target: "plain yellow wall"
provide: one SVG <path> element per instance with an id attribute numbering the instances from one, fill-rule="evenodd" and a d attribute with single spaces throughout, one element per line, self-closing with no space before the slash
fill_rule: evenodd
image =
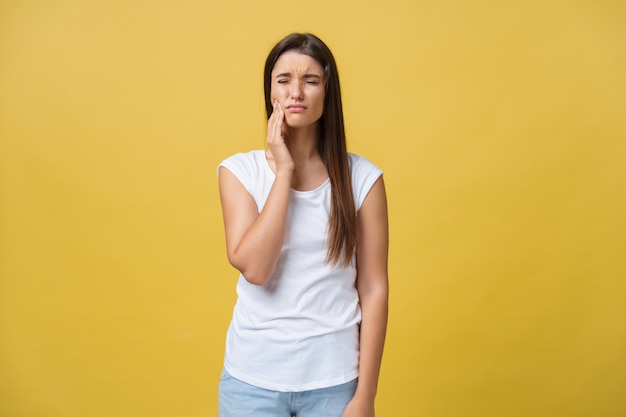
<path id="1" fill-rule="evenodd" d="M 391 289 L 390 323 L 377 406 L 378 416 L 481 417 L 626 416 L 626 360 L 626 4 L 622 1 L 320 1 L 308 3 L 185 1 L 4 0 L 0 8 L 0 417 L 193 417 L 217 416 L 216 394 L 225 334 L 235 297 L 236 272 L 226 263 L 215 166 L 230 153 L 263 147 L 265 126 L 262 96 L 262 64 L 272 44 L 291 31 L 313 31 L 329 44 L 339 63 L 350 151 L 365 155 L 385 171 L 390 209 L 391 237 L 390 269 Z"/>

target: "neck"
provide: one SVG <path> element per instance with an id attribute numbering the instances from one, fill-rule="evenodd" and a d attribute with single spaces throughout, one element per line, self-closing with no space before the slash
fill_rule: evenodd
<path id="1" fill-rule="evenodd" d="M 293 128 L 287 127 L 285 131 L 286 143 L 292 156 L 296 165 L 306 162 L 318 156 L 319 124 L 316 124 L 311 126 L 303 128 Z"/>

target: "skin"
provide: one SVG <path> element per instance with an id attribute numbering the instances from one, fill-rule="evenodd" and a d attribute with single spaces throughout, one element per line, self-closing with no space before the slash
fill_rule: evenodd
<path id="1" fill-rule="evenodd" d="M 251 284 L 264 285 L 275 270 L 284 240 L 290 189 L 309 190 L 319 187 L 329 176 L 316 148 L 320 136 L 319 121 L 323 113 L 324 94 L 323 69 L 312 57 L 290 50 L 279 57 L 272 72 L 271 96 L 274 101 L 273 112 L 268 121 L 266 157 L 276 177 L 263 210 L 259 213 L 254 200 L 232 173 L 224 168 L 220 168 L 219 185 L 225 228 L 228 260 Z M 382 177 L 377 180 L 368 194 L 357 215 L 357 286 L 361 307 L 359 381 L 355 395 L 345 409 L 343 417 L 374 417 L 374 404 L 386 330 L 388 303 L 388 280 L 387 271 L 388 229 L 386 195 Z"/>

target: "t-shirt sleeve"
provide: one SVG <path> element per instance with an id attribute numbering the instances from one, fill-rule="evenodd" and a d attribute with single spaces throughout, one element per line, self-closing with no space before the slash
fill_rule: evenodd
<path id="1" fill-rule="evenodd" d="M 241 183 L 248 192 L 252 195 L 254 195 L 254 180 L 257 176 L 257 168 L 252 153 L 238 153 L 227 158 L 218 165 L 218 176 L 219 174 L 219 168 L 223 167 L 229 170 Z"/>
<path id="2" fill-rule="evenodd" d="M 362 156 L 350 154 L 351 172 L 356 209 L 359 210 L 369 192 L 374 184 L 383 173 L 379 168 Z"/>

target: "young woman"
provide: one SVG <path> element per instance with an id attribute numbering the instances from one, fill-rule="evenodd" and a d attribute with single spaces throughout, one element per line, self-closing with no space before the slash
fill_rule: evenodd
<path id="1" fill-rule="evenodd" d="M 227 336 L 225 361 L 219 389 L 220 417 L 372 417 L 387 324 L 388 286 L 387 268 L 388 234 L 386 195 L 381 170 L 363 158 L 347 152 L 337 67 L 330 50 L 319 38 L 310 34 L 290 34 L 274 47 L 266 60 L 264 82 L 268 127 L 266 149 L 237 154 L 223 161 L 218 169 L 228 260 L 241 273 L 237 286 L 238 298 Z"/>

